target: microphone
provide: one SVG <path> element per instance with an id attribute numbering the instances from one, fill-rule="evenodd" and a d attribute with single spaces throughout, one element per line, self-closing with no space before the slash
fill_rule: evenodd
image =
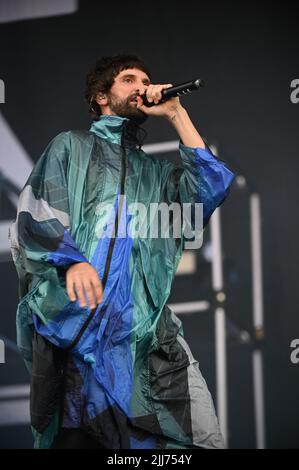
<path id="1" fill-rule="evenodd" d="M 188 94 L 204 86 L 205 84 L 203 80 L 198 78 L 197 79 L 173 86 L 167 89 L 162 90 L 162 98 L 157 105 L 158 105 L 167 100 L 171 98 Z M 147 99 L 146 94 L 140 96 L 142 97 L 144 106 L 151 107 L 156 105 L 153 102 L 149 103 Z"/>

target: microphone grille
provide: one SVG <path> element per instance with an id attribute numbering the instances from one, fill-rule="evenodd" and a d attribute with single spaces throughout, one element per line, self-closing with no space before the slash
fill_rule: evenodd
<path id="1" fill-rule="evenodd" d="M 205 83 L 204 80 L 200 79 L 196 79 L 194 82 L 194 84 L 197 88 L 202 87 L 206 84 Z"/>

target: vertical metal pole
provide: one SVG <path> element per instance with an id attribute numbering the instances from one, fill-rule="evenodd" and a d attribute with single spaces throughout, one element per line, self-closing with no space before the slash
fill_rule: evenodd
<path id="1" fill-rule="evenodd" d="M 253 318 L 256 340 L 259 341 L 263 339 L 264 335 L 263 289 L 262 266 L 261 220 L 260 197 L 256 194 L 250 195 L 250 212 L 251 234 L 252 271 L 253 307 Z M 254 395 L 255 428 L 256 432 L 256 445 L 258 449 L 263 449 L 266 447 L 265 430 L 265 420 L 264 387 L 263 364 L 263 358 L 261 349 L 257 347 L 253 352 L 252 363 L 253 373 Z"/>
<path id="2" fill-rule="evenodd" d="M 227 371 L 226 348 L 226 331 L 225 310 L 221 307 L 217 307 L 215 310 L 215 326 L 216 370 L 217 402 L 217 412 L 221 429 L 225 442 L 226 446 L 228 446 L 228 424 L 227 401 Z M 220 208 L 217 208 L 211 218 L 210 226 L 211 230 L 212 256 L 212 283 L 214 291 L 217 296 L 217 301 L 219 302 L 224 301 L 225 297 L 222 291 L 223 287 L 222 249 L 221 242 L 221 215 Z"/>

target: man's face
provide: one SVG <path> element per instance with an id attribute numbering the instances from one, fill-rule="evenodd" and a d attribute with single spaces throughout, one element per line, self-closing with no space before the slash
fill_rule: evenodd
<path id="1" fill-rule="evenodd" d="M 146 73 L 136 68 L 132 68 L 121 71 L 115 78 L 115 80 L 108 94 L 107 114 L 111 114 L 129 118 L 141 125 L 147 119 L 147 115 L 137 108 L 136 96 L 144 94 L 150 82 L 150 80 Z"/>

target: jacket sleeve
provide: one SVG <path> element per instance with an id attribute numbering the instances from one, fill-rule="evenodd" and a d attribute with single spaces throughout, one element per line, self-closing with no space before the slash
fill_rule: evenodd
<path id="1" fill-rule="evenodd" d="M 20 297 L 24 296 L 32 285 L 32 281 L 37 281 L 41 278 L 49 280 L 55 284 L 59 283 L 61 278 L 68 266 L 76 262 L 88 261 L 79 250 L 70 233 L 70 221 L 69 202 L 67 182 L 67 173 L 69 154 L 69 140 L 68 133 L 64 132 L 55 137 L 49 144 L 40 158 L 35 165 L 19 197 L 16 220 L 9 228 L 9 237 L 12 255 L 19 277 Z"/>
<path id="2" fill-rule="evenodd" d="M 183 214 L 183 233 L 184 247 L 188 249 L 191 245 L 186 244 L 186 241 L 196 240 L 201 242 L 193 245 L 197 249 L 201 246 L 203 229 L 207 225 L 212 214 L 217 207 L 221 205 L 229 194 L 229 190 L 235 175 L 222 161 L 215 157 L 206 144 L 205 149 L 187 147 L 180 141 L 179 148 L 182 166 L 177 168 L 170 162 L 165 165 L 163 181 L 166 184 L 163 191 L 164 197 L 168 203 L 179 203 Z M 164 192 L 166 189 L 166 196 Z"/>
<path id="3" fill-rule="evenodd" d="M 184 171 L 180 181 L 180 185 L 179 189 L 181 202 L 203 203 L 203 226 L 205 227 L 215 209 L 221 205 L 229 194 L 229 190 L 235 175 L 222 161 L 215 157 L 206 144 L 205 149 L 187 147 L 180 142 L 179 150 Z"/>

